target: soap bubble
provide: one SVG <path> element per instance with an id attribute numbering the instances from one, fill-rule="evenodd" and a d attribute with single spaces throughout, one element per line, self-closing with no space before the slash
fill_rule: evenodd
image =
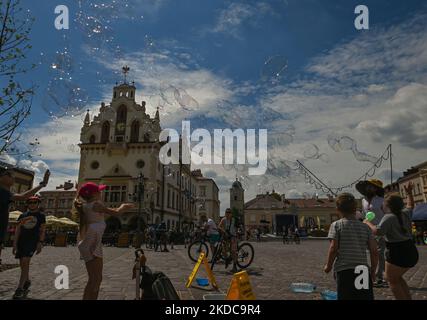
<path id="1" fill-rule="evenodd" d="M 66 116 L 70 116 L 73 117 L 79 115 L 84 111 L 88 100 L 88 96 L 85 90 L 73 82 L 69 80 L 61 78 L 55 78 L 49 81 L 46 91 L 46 94 L 43 99 L 41 105 L 43 110 L 47 112 L 50 117 L 54 116 L 58 118 Z"/>
<path id="2" fill-rule="evenodd" d="M 265 61 L 261 71 L 261 80 L 264 81 L 274 81 L 272 82 L 278 81 L 287 68 L 288 66 L 288 61 L 285 56 L 281 55 L 276 55 L 269 58 Z"/>

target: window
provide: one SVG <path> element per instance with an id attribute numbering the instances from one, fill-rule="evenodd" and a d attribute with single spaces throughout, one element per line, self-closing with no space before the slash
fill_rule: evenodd
<path id="1" fill-rule="evenodd" d="M 175 194 L 173 190 L 172 195 L 172 209 L 176 208 L 175 207 Z"/>
<path id="2" fill-rule="evenodd" d="M 66 199 L 61 199 L 60 198 L 58 207 L 61 208 L 65 208 L 66 203 L 65 200 Z"/>
<path id="3" fill-rule="evenodd" d="M 131 129 L 131 133 L 130 142 L 134 142 L 132 143 L 138 142 L 139 138 L 139 130 L 140 126 L 139 121 L 135 120 L 132 124 Z"/>
<path id="4" fill-rule="evenodd" d="M 89 139 L 89 143 L 94 144 L 96 141 L 96 136 L 95 135 L 91 135 Z"/>
<path id="5" fill-rule="evenodd" d="M 127 109 L 125 105 L 121 105 L 118 109 L 117 111 L 116 124 L 115 135 L 118 136 L 123 136 L 125 133 L 126 127 L 127 113 Z"/>
<path id="6" fill-rule="evenodd" d="M 103 123 L 101 133 L 101 143 L 105 143 L 109 142 L 110 128 L 110 123 L 107 121 Z"/>
<path id="7" fill-rule="evenodd" d="M 250 217 L 250 222 L 254 223 L 255 221 L 256 223 L 256 215 L 255 214 L 251 214 Z"/>
<path id="8" fill-rule="evenodd" d="M 99 162 L 97 161 L 93 161 L 91 164 L 91 168 L 94 170 L 98 169 L 99 167 Z"/>
<path id="9" fill-rule="evenodd" d="M 136 167 L 140 169 L 141 169 L 145 166 L 145 162 L 142 160 L 138 160 L 136 164 Z"/>
<path id="10" fill-rule="evenodd" d="M 48 199 L 48 202 L 47 207 L 49 208 L 53 208 L 54 206 L 54 204 L 55 200 L 53 199 Z"/>
<path id="11" fill-rule="evenodd" d="M 127 188 L 126 186 L 107 186 L 104 192 L 104 201 L 107 202 L 113 202 L 111 203 L 120 202 L 126 202 Z"/>
<path id="12" fill-rule="evenodd" d="M 160 187 L 157 187 L 156 200 L 157 207 L 158 206 L 160 206 Z"/>
<path id="13" fill-rule="evenodd" d="M 168 188 L 167 197 L 167 207 L 170 208 L 170 191 Z"/>
<path id="14" fill-rule="evenodd" d="M 237 201 L 237 196 L 234 196 L 234 200 Z"/>
<path id="15" fill-rule="evenodd" d="M 206 197 L 206 186 L 200 186 L 199 191 L 199 196 L 202 197 Z"/>
<path id="16" fill-rule="evenodd" d="M 421 194 L 420 184 L 417 184 L 418 194 L 418 195 L 422 195 Z"/>

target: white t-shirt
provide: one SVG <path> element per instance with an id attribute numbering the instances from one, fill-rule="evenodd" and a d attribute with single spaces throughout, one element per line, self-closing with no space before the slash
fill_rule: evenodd
<path id="1" fill-rule="evenodd" d="M 213 221 L 210 217 L 206 223 L 207 229 L 207 234 L 208 236 L 213 235 L 219 234 L 218 229 L 217 231 L 217 226 L 214 221 Z"/>
<path id="2" fill-rule="evenodd" d="M 383 201 L 384 203 L 384 198 L 378 196 L 374 196 L 371 201 L 371 203 L 369 203 L 366 199 L 362 199 L 362 205 L 364 216 L 367 212 L 371 211 L 375 213 L 375 218 L 371 221 L 373 225 L 378 225 L 382 219 L 384 215 L 384 213 L 382 209 Z"/>

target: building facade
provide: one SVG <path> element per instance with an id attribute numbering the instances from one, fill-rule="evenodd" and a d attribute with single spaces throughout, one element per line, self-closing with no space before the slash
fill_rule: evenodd
<path id="1" fill-rule="evenodd" d="M 191 173 L 193 177 L 196 182 L 196 212 L 197 220 L 201 221 L 203 217 L 210 218 L 214 220 L 217 224 L 220 220 L 220 202 L 218 197 L 219 189 L 217 185 L 213 179 L 202 176 L 201 170 L 195 170 Z"/>
<path id="2" fill-rule="evenodd" d="M 413 193 L 415 204 L 423 203 L 427 203 L 427 162 L 424 162 L 411 168 L 404 172 L 403 176 L 398 179 L 397 182 L 401 196 L 407 201 L 407 195 L 405 191 L 405 186 L 412 182 L 413 186 L 414 186 Z"/>
<path id="3" fill-rule="evenodd" d="M 40 194 L 42 202 L 41 205 L 46 215 L 51 215 L 55 216 L 59 218 L 63 217 L 72 218 L 73 204 L 77 194 L 77 190 L 75 187 L 75 185 L 70 182 L 66 182 L 65 185 L 69 184 L 72 186 L 64 189 L 63 185 L 57 187 L 56 190 L 45 191 L 41 191 Z"/>
<path id="4" fill-rule="evenodd" d="M 107 226 L 116 229 L 135 229 L 139 222 L 142 228 L 149 224 L 165 222 L 169 228 L 177 228 L 197 223 L 197 205 L 196 200 L 197 186 L 200 180 L 192 175 L 190 165 L 180 163 L 164 165 L 159 158 L 159 150 L 166 142 L 159 142 L 159 135 L 161 131 L 159 111 L 153 117 L 147 114 L 145 101 L 138 105 L 135 99 L 136 89 L 134 85 L 125 82 L 114 87 L 112 102 L 108 105 L 102 103 L 98 114 L 92 120 L 87 112 L 81 132 L 81 154 L 78 181 L 79 185 L 89 181 L 108 186 L 102 195 L 107 206 L 116 207 L 125 202 L 132 202 L 136 203 L 136 208 L 130 210 L 119 217 L 111 217 L 107 219 Z M 214 189 L 210 197 L 215 201 L 218 197 L 218 191 Z M 182 150 L 182 139 L 179 138 L 179 149 Z"/>
<path id="5" fill-rule="evenodd" d="M 306 199 L 287 199 L 284 195 L 280 195 L 274 191 L 271 193 L 259 194 L 253 199 L 245 203 L 245 210 L 244 208 L 246 230 L 259 229 L 265 233 L 271 233 L 280 234 L 286 228 L 293 227 L 304 228 L 310 231 L 314 229 L 328 231 L 330 224 L 334 221 L 339 219 L 334 200 L 332 197 L 326 198 L 319 198 L 315 197 Z M 358 199 L 358 207 L 361 208 L 361 201 Z"/>
<path id="6" fill-rule="evenodd" d="M 14 184 L 11 188 L 11 193 L 22 193 L 29 190 L 33 188 L 34 178 L 35 174 L 33 171 L 17 167 L 4 162 L 0 162 L 0 166 L 5 167 L 12 167 L 13 174 L 14 178 Z M 17 210 L 22 212 L 26 210 L 27 208 L 25 201 L 23 202 L 12 202 L 10 206 L 10 211 L 14 211 Z"/>

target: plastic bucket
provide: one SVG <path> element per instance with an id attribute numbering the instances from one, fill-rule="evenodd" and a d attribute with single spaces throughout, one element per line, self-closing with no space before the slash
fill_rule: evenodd
<path id="1" fill-rule="evenodd" d="M 196 281 L 199 286 L 208 286 L 209 284 L 209 280 L 205 278 L 196 278 Z"/>

